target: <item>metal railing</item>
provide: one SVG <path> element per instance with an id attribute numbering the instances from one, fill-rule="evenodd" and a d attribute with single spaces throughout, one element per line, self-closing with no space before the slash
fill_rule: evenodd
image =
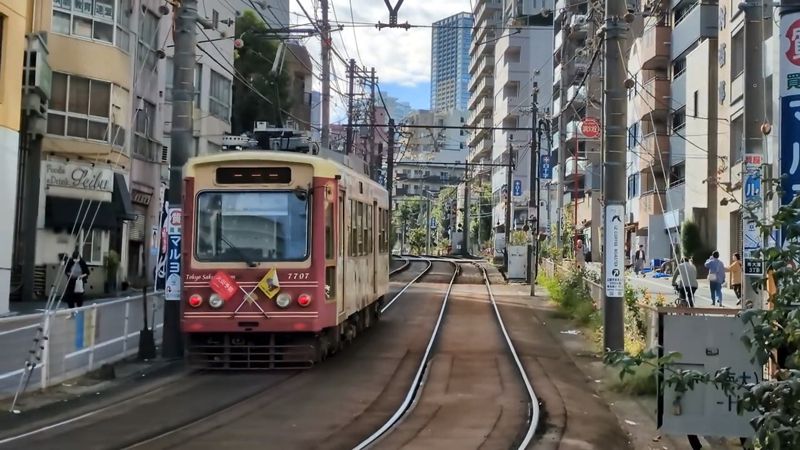
<path id="1" fill-rule="evenodd" d="M 162 337 L 163 295 L 159 293 L 147 295 L 147 306 L 143 304 L 142 294 L 98 303 L 74 309 L 62 309 L 46 313 L 0 319 L 0 398 L 10 397 L 14 395 L 25 372 L 30 355 L 30 348 L 40 326 L 44 326 L 47 339 L 41 341 L 41 361 L 36 364 L 24 390 L 43 389 L 85 374 L 103 365 L 115 362 L 138 353 L 139 334 L 144 325 L 144 316 L 146 307 L 148 325 L 153 331 L 155 341 L 159 343 Z"/>

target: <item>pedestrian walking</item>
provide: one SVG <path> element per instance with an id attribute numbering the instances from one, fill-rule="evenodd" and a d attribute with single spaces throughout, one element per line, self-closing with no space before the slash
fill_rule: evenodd
<path id="1" fill-rule="evenodd" d="M 83 298 L 85 291 L 85 284 L 90 272 L 85 261 L 77 250 L 73 252 L 72 257 L 67 263 L 65 269 L 65 273 L 68 277 L 68 280 L 65 293 L 65 297 L 69 308 L 79 307 L 83 307 Z"/>
<path id="2" fill-rule="evenodd" d="M 695 293 L 698 288 L 697 273 L 697 269 L 689 257 L 684 257 L 674 272 L 672 279 L 672 285 L 678 292 L 681 299 L 687 301 L 690 307 L 694 307 L 693 299 Z"/>
<path id="3" fill-rule="evenodd" d="M 740 253 L 735 253 L 730 266 L 725 270 L 731 274 L 730 279 L 730 286 L 737 298 L 737 305 L 741 304 L 742 287 L 743 269 Z"/>
<path id="4" fill-rule="evenodd" d="M 585 252 L 583 242 L 581 239 L 576 240 L 575 253 L 576 262 L 581 269 L 585 266 Z"/>
<path id="5" fill-rule="evenodd" d="M 719 259 L 719 251 L 714 251 L 709 259 L 708 258 L 704 265 L 709 270 L 708 278 L 712 303 L 713 307 L 718 301 L 718 306 L 722 307 L 722 286 L 725 281 L 725 265 Z"/>
<path id="6" fill-rule="evenodd" d="M 637 277 L 644 267 L 646 256 L 643 245 L 639 245 L 639 249 L 635 252 L 633 260 L 634 260 L 634 271 Z"/>

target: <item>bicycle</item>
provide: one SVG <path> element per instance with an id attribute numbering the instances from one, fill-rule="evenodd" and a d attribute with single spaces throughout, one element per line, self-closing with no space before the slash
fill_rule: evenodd
<path id="1" fill-rule="evenodd" d="M 692 307 L 686 297 L 686 290 L 678 285 L 673 285 L 673 287 L 678 296 L 674 301 L 674 306 L 683 308 Z"/>

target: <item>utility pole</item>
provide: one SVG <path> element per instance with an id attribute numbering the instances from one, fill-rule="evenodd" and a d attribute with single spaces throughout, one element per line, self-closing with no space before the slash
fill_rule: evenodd
<path id="1" fill-rule="evenodd" d="M 194 74 L 196 59 L 196 25 L 198 21 L 196 0 L 183 0 L 175 12 L 173 97 L 172 102 L 172 123 L 169 174 L 170 172 L 168 198 L 170 207 L 179 207 L 182 202 L 183 187 L 182 170 L 190 156 L 193 145 L 193 116 Z M 164 301 L 163 356 L 167 358 L 175 358 L 183 356 L 183 347 L 179 324 L 180 314 L 180 301 Z"/>
<path id="2" fill-rule="evenodd" d="M 461 252 L 462 256 L 467 256 L 470 254 L 468 249 L 470 228 L 470 199 L 471 195 L 470 188 L 469 161 L 467 157 L 465 164 L 465 175 L 464 182 L 465 186 L 464 215 L 462 241 L 462 247 Z"/>
<path id="3" fill-rule="evenodd" d="M 331 70 L 330 55 L 331 41 L 328 5 L 328 0 L 320 0 L 321 12 L 322 19 L 321 28 L 321 103 L 322 114 L 321 121 L 321 147 L 324 149 L 330 149 L 330 94 L 331 90 L 330 83 L 330 74 Z"/>
<path id="4" fill-rule="evenodd" d="M 426 192 L 425 191 L 426 207 L 426 216 L 425 220 L 426 222 L 425 226 L 426 234 L 426 255 L 431 255 L 430 248 L 431 241 L 430 238 L 430 232 L 431 228 L 430 223 L 430 217 L 431 201 Z"/>
<path id="5" fill-rule="evenodd" d="M 508 252 L 511 233 L 511 221 L 512 199 L 513 192 L 512 191 L 513 178 L 514 160 L 514 151 L 512 141 L 514 136 L 509 134 L 507 143 L 508 147 L 508 158 L 506 170 L 506 192 L 505 227 L 504 261 L 503 266 L 505 272 L 508 272 L 509 255 Z"/>
<path id="6" fill-rule="evenodd" d="M 393 183 L 394 161 L 395 131 L 395 124 L 394 119 L 390 118 L 388 122 L 387 164 L 386 182 L 385 184 L 388 192 L 390 219 L 393 209 Z"/>
<path id="7" fill-rule="evenodd" d="M 374 67 L 372 67 L 370 73 L 370 99 L 369 112 L 370 116 L 369 121 L 373 126 L 369 127 L 369 152 L 368 156 L 369 160 L 369 165 L 372 179 L 377 181 L 380 167 L 381 155 L 377 153 L 375 138 L 375 121 L 376 115 L 375 100 L 375 89 L 377 81 Z"/>
<path id="8" fill-rule="evenodd" d="M 604 349 L 611 351 L 620 351 L 624 349 L 623 301 L 624 291 L 624 218 L 626 195 L 626 166 L 627 102 L 624 82 L 626 78 L 624 58 L 621 50 L 629 27 L 624 19 L 627 13 L 625 0 L 606 0 L 605 15 L 606 20 L 604 38 L 606 61 L 604 72 L 603 106 L 605 119 L 603 133 L 605 158 L 603 184 L 603 196 L 605 200 L 604 265 L 605 278 L 603 287 L 604 307 Z"/>
<path id="9" fill-rule="evenodd" d="M 535 207 L 537 212 L 535 221 L 530 224 L 532 252 L 528 252 L 531 256 L 527 269 L 531 296 L 535 295 L 536 273 L 537 273 L 536 266 L 538 263 L 538 234 L 539 216 L 538 212 L 539 194 L 539 185 L 538 162 L 539 161 L 537 131 L 538 119 L 538 83 L 534 81 L 531 95 L 532 109 L 532 117 L 530 143 L 529 180 L 529 189 L 528 214 Z"/>
<path id="10" fill-rule="evenodd" d="M 748 178 L 748 172 L 754 171 L 764 184 L 762 169 L 765 157 L 762 126 L 766 118 L 764 93 L 763 62 L 763 33 L 764 7 L 762 2 L 740 4 L 745 13 L 744 28 L 744 83 L 745 88 L 743 115 L 745 155 L 743 169 L 743 178 Z M 756 308 L 761 308 L 761 297 L 752 285 L 763 278 L 764 269 L 763 258 L 755 255 L 753 249 L 744 248 L 743 252 L 744 276 L 742 305 L 747 305 L 750 301 Z M 741 204 L 751 208 L 759 214 L 761 219 L 765 210 L 763 187 L 760 192 L 748 194 L 748 189 L 743 188 Z M 746 237 L 751 226 L 757 230 L 756 222 L 746 211 L 742 210 L 743 228 Z M 753 240 L 763 243 L 763 237 L 756 231 Z M 745 242 L 750 240 L 745 238 Z"/>
<path id="11" fill-rule="evenodd" d="M 354 83 L 356 74 L 355 73 L 355 60 L 350 58 L 348 66 L 348 76 L 349 80 L 348 95 L 348 111 L 346 140 L 345 151 L 348 155 L 352 153 L 353 138 L 354 100 Z"/>

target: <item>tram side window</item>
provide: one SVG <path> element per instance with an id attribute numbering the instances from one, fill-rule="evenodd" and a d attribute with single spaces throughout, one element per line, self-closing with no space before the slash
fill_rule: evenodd
<path id="1" fill-rule="evenodd" d="M 334 258 L 334 234 L 333 230 L 334 226 L 333 213 L 333 204 L 329 202 L 326 202 L 325 207 L 325 249 L 326 254 L 325 259 L 330 260 Z"/>
<path id="2" fill-rule="evenodd" d="M 356 201 L 350 199 L 350 221 L 351 225 L 350 234 L 350 256 L 357 256 L 357 237 L 358 233 L 357 220 Z"/>
<path id="3" fill-rule="evenodd" d="M 364 204 L 360 202 L 357 202 L 357 223 L 358 229 L 357 233 L 358 245 L 358 255 L 364 255 L 364 237 L 363 233 L 364 223 Z"/>
<path id="4" fill-rule="evenodd" d="M 372 236 L 373 222 L 372 209 L 372 205 L 365 205 L 366 210 L 365 223 L 364 233 L 365 237 L 364 239 L 365 243 L 365 254 L 371 254 L 373 249 Z"/>
<path id="5" fill-rule="evenodd" d="M 376 212 L 377 216 L 378 228 L 378 238 L 377 236 L 378 244 L 378 253 L 384 253 L 383 242 L 384 229 L 383 220 L 383 208 L 378 207 Z"/>

